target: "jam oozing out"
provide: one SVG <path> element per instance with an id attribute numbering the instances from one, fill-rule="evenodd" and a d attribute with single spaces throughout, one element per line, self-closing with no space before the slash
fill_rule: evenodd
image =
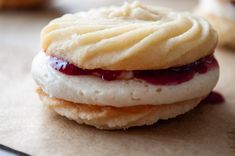
<path id="1" fill-rule="evenodd" d="M 196 73 L 203 74 L 207 72 L 209 70 L 214 67 L 218 67 L 218 64 L 214 57 L 212 55 L 203 58 L 195 62 L 184 66 L 171 68 L 163 70 L 156 70 L 136 71 L 135 73 L 135 77 L 146 81 L 149 83 L 153 84 L 170 85 L 174 85 L 182 83 L 187 81 L 193 78 Z"/>
<path id="2" fill-rule="evenodd" d="M 49 62 L 50 60 L 50 65 L 55 69 L 67 75 L 71 75 L 75 76 L 82 75 L 91 75 L 102 78 L 104 80 L 108 81 L 124 79 L 134 79 L 132 78 L 140 79 L 152 84 L 159 85 L 176 85 L 187 81 L 193 78 L 195 74 L 203 74 L 215 67 L 218 67 L 218 64 L 216 60 L 213 55 L 210 55 L 196 61 L 190 64 L 179 67 L 174 67 L 166 69 L 158 70 L 146 70 L 124 71 L 112 71 L 108 70 L 96 69 L 92 70 L 82 69 L 61 59 L 59 59 L 55 57 L 50 57 Z M 127 73 L 131 73 L 131 77 L 129 76 L 127 77 L 122 75 L 127 75 Z"/>
<path id="3" fill-rule="evenodd" d="M 214 91 L 210 93 L 205 99 L 200 102 L 200 104 L 220 104 L 226 101 L 225 100 L 224 98 L 220 93 L 216 92 L 215 93 Z"/>
<path id="4" fill-rule="evenodd" d="M 91 75 L 99 77 L 103 79 L 104 80 L 110 81 L 112 80 L 116 80 L 117 78 L 121 73 L 121 71 L 111 71 L 99 69 L 90 70 L 82 69 L 61 59 L 59 59 L 55 57 L 50 57 L 50 65 L 55 69 L 67 75 L 71 75 L 75 76 L 82 75 Z"/>

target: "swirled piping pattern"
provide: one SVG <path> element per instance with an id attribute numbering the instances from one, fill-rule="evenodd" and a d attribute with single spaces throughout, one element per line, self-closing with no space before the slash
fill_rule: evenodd
<path id="1" fill-rule="evenodd" d="M 79 12 L 75 14 L 68 14 L 52 21 L 41 31 L 41 39 L 42 49 L 49 55 L 61 58 L 82 68 L 87 69 L 94 69 L 99 68 L 107 70 L 138 70 L 161 69 L 188 64 L 214 52 L 217 41 L 217 34 L 206 20 L 195 15 L 185 12 L 178 12 L 167 8 L 145 5 L 137 2 L 127 3 L 120 7 L 108 7 L 96 9 L 92 9 L 86 12 Z"/>

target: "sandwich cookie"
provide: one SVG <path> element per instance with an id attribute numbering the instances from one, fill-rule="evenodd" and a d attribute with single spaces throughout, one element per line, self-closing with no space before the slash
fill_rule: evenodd
<path id="1" fill-rule="evenodd" d="M 34 59 L 32 65 L 32 75 L 38 86 L 37 92 L 42 102 L 61 115 L 66 117 L 79 123 L 94 126 L 100 129 L 125 129 L 134 126 L 151 125 L 161 119 L 168 119 L 184 113 L 196 107 L 211 91 L 217 83 L 219 75 L 219 67 L 217 62 L 213 55 L 217 42 L 217 35 L 208 22 L 202 18 L 186 12 L 178 12 L 167 8 L 150 6 L 137 2 L 132 3 L 126 3 L 120 7 L 108 7 L 95 9 L 85 12 L 79 12 L 75 14 L 68 14 L 52 21 L 42 30 L 41 37 L 42 50 Z"/>

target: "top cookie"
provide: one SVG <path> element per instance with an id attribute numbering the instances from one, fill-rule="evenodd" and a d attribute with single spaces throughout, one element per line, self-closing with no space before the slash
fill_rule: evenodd
<path id="1" fill-rule="evenodd" d="M 41 36 L 42 48 L 47 54 L 64 59 L 69 62 L 81 68 L 88 69 L 95 69 L 99 68 L 107 70 L 138 70 L 161 69 L 188 64 L 212 53 L 217 43 L 217 34 L 211 27 L 207 21 L 197 16 L 184 12 L 177 12 L 167 8 L 158 7 L 154 7 L 142 4 L 138 2 L 126 3 L 120 7 L 110 7 L 95 9 L 85 12 L 81 12 L 74 14 L 69 14 L 54 20 L 47 25 L 42 31 Z"/>

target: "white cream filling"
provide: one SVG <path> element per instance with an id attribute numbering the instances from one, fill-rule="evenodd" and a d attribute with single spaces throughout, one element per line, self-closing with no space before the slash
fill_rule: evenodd
<path id="1" fill-rule="evenodd" d="M 224 17 L 230 19 L 235 20 L 235 6 L 230 3 L 229 1 L 213 0 L 200 0 L 199 3 L 199 12 L 207 13 L 212 14 L 218 16 Z"/>
<path id="2" fill-rule="evenodd" d="M 204 74 L 199 74 L 195 75 L 193 79 L 178 85 L 153 85 L 145 82 L 141 80 L 125 80 L 105 81 L 97 77 L 91 76 L 69 76 L 61 73 L 55 70 L 49 65 L 48 58 L 43 52 L 37 55 L 33 61 L 32 66 L 32 73 L 33 77 L 37 83 L 50 97 L 54 97 L 77 103 L 89 104 L 98 105 L 107 105 L 119 107 L 142 105 L 151 104 L 151 105 L 168 104 L 187 100 L 199 97 L 206 96 L 213 88 L 218 81 L 219 73 L 219 69 L 215 68 L 211 70 Z"/>

